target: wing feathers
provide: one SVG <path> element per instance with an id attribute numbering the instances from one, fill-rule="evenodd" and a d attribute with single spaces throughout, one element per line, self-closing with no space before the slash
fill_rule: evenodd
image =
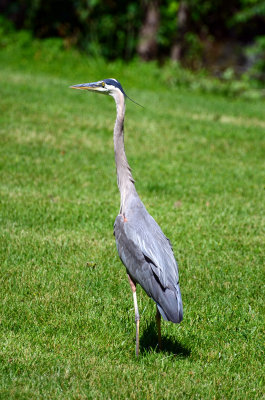
<path id="1" fill-rule="evenodd" d="M 124 226 L 124 231 L 127 237 L 142 251 L 143 255 L 151 261 L 151 267 L 153 271 L 158 277 L 163 287 L 176 286 L 179 280 L 177 264 L 169 241 L 163 233 L 161 229 L 152 217 L 147 213 L 148 217 L 145 216 L 145 219 L 137 220 L 133 224 L 129 218 L 128 221 Z"/>
<path id="2" fill-rule="evenodd" d="M 128 218 L 126 223 L 120 214 L 116 219 L 114 227 L 114 232 L 119 255 L 130 276 L 143 287 L 146 292 L 157 304 L 163 318 L 176 323 L 182 321 L 182 304 L 180 291 L 178 281 L 178 274 L 177 265 L 170 245 L 167 239 L 160 230 L 163 236 L 155 235 L 148 235 L 148 230 L 139 229 L 139 223 L 136 227 L 130 223 Z M 157 243 L 157 248 L 154 244 Z"/>

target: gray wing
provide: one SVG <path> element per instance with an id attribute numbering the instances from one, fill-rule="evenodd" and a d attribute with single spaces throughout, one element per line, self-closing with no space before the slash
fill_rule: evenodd
<path id="1" fill-rule="evenodd" d="M 179 283 L 178 267 L 173 252 L 170 242 L 163 233 L 160 227 L 147 211 L 139 198 L 132 201 L 125 214 L 126 221 L 121 214 L 117 216 L 114 227 L 114 231 L 118 252 L 122 261 L 131 277 L 143 287 L 147 294 L 155 300 L 164 319 L 169 319 L 174 322 L 180 322 L 182 319 L 182 304 Z"/>

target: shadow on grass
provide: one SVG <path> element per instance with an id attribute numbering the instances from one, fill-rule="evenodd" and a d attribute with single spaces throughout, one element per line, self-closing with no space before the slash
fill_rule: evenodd
<path id="1" fill-rule="evenodd" d="M 155 322 L 151 322 L 144 330 L 141 336 L 140 341 L 140 352 L 148 352 L 151 350 L 159 351 L 158 346 L 158 338 L 156 326 Z M 189 357 L 191 353 L 190 349 L 184 346 L 176 340 L 172 339 L 173 338 L 163 336 L 163 331 L 162 334 L 162 348 L 161 353 L 169 353 L 173 355 L 185 358 Z"/>

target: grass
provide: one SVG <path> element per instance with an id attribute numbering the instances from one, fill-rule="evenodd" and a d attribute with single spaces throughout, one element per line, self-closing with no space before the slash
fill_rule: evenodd
<path id="1" fill-rule="evenodd" d="M 261 399 L 264 394 L 264 273 L 263 267 L 264 201 L 264 101 L 249 101 L 167 88 L 158 78 L 159 70 L 155 65 L 95 62 L 73 53 L 59 54 L 47 63 L 45 52 L 27 56 L 4 49 L 1 53 L 0 99 L 1 231 L 1 265 L 0 398 L 5 399 L 170 399 L 178 398 L 221 399 Z M 141 356 L 136 360 L 134 353 L 135 332 L 133 303 L 124 268 L 117 255 L 113 233 L 113 224 L 119 208 L 119 196 L 116 181 L 112 137 L 112 129 L 115 117 L 115 106 L 111 98 L 69 90 L 68 85 L 112 77 L 119 78 L 130 96 L 147 107 L 143 110 L 128 101 L 125 130 L 127 155 L 132 168 L 138 191 L 145 204 L 172 242 L 179 267 L 184 309 L 184 319 L 181 325 L 162 323 L 163 351 L 157 352 L 154 304 L 139 287 Z"/>

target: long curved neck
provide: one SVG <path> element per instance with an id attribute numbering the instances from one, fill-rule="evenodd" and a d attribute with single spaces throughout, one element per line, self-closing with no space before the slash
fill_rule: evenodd
<path id="1" fill-rule="evenodd" d="M 121 198 L 121 208 L 120 212 L 123 213 L 125 212 L 125 203 L 126 199 L 131 192 L 136 192 L 130 166 L 129 166 L 125 152 L 124 143 L 124 127 L 125 105 L 125 101 L 124 97 L 122 93 L 117 93 L 114 98 L 116 103 L 117 113 L 116 121 L 115 123 L 113 140 L 114 138 L 114 147 L 116 167 L 118 188 L 120 192 Z"/>

